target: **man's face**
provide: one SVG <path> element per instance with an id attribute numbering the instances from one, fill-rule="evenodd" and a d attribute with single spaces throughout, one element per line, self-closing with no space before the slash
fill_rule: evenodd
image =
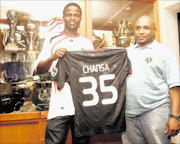
<path id="1" fill-rule="evenodd" d="M 135 36 L 138 42 L 139 46 L 143 47 L 144 46 L 148 45 L 149 44 L 153 41 L 154 37 L 155 29 L 153 23 L 151 19 L 147 17 L 141 17 L 140 20 L 139 18 L 135 24 Z"/>
<path id="2" fill-rule="evenodd" d="M 79 27 L 81 19 L 81 13 L 79 9 L 80 8 L 78 8 L 75 6 L 70 6 L 66 8 L 65 11 L 63 18 L 65 23 L 65 27 L 70 30 L 77 30 Z"/>

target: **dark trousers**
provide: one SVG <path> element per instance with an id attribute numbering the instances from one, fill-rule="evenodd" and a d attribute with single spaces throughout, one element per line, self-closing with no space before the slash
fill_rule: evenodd
<path id="1" fill-rule="evenodd" d="M 90 137 L 75 137 L 74 134 L 74 116 L 61 116 L 59 117 L 58 117 L 48 120 L 46 128 L 46 132 L 45 136 L 46 144 L 65 144 L 67 135 L 69 128 L 71 128 L 72 138 L 72 144 L 88 144 L 89 142 Z"/>

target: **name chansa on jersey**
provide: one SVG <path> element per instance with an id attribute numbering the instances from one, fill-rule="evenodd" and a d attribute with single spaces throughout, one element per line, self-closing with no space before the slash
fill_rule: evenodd
<path id="1" fill-rule="evenodd" d="M 83 74 L 84 73 L 88 73 L 99 72 L 103 72 L 110 71 L 108 64 L 97 64 L 93 65 L 87 65 L 82 67 Z"/>

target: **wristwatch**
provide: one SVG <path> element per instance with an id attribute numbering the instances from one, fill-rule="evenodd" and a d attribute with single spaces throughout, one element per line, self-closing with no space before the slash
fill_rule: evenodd
<path id="1" fill-rule="evenodd" d="M 170 114 L 170 117 L 172 117 L 178 120 L 179 122 L 180 120 L 180 115 L 174 115 Z"/>

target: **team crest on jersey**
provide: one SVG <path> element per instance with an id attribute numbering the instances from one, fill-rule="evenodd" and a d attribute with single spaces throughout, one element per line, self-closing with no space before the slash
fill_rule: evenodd
<path id="1" fill-rule="evenodd" d="M 57 75 L 58 69 L 55 67 L 54 67 L 51 73 L 51 74 L 53 77 Z"/>

